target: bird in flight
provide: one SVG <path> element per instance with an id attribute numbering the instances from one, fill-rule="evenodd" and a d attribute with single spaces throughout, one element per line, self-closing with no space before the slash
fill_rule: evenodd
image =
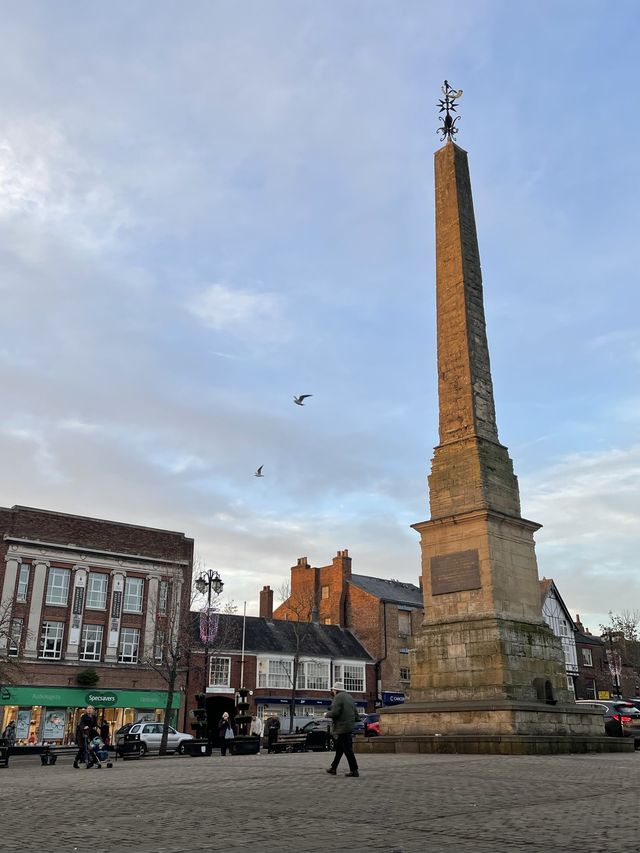
<path id="1" fill-rule="evenodd" d="M 262 464 L 257 470 L 254 475 L 256 477 L 264 477 L 262 470 L 264 466 Z"/>
<path id="2" fill-rule="evenodd" d="M 314 396 L 310 394 L 303 394 L 299 396 L 294 396 L 294 403 L 298 405 L 303 406 L 304 404 L 304 400 L 309 397 Z"/>

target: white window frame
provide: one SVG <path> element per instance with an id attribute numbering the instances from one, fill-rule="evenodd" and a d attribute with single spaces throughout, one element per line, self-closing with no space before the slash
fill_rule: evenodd
<path id="1" fill-rule="evenodd" d="M 118 663 L 135 664 L 138 662 L 138 655 L 140 640 L 140 629 L 136 628 L 127 627 L 121 629 L 120 634 L 119 644 Z"/>
<path id="2" fill-rule="evenodd" d="M 314 661 L 303 661 L 300 666 L 304 668 L 305 687 L 302 689 L 326 691 L 330 689 L 330 667 L 328 661 Z"/>
<path id="3" fill-rule="evenodd" d="M 330 586 L 328 585 L 323 585 L 321 588 L 321 600 L 328 600 L 330 597 Z"/>
<path id="4" fill-rule="evenodd" d="M 26 602 L 28 597 L 28 591 L 30 575 L 31 565 L 27 563 L 21 563 L 19 568 L 17 589 L 16 590 L 16 602 Z"/>
<path id="5" fill-rule="evenodd" d="M 41 625 L 40 645 L 38 657 L 41 659 L 58 660 L 62 658 L 62 653 L 64 633 L 64 622 L 58 622 L 46 620 Z"/>
<path id="6" fill-rule="evenodd" d="M 265 658 L 259 662 L 258 686 L 274 689 L 291 689 L 291 685 L 293 662 L 293 658 Z"/>
<path id="7" fill-rule="evenodd" d="M 144 579 L 136 577 L 126 577 L 125 580 L 123 600 L 123 612 L 130 613 L 143 613 L 144 588 Z M 135 585 L 139 592 L 139 594 L 132 595 L 131 587 Z"/>
<path id="8" fill-rule="evenodd" d="M 45 602 L 47 606 L 67 606 L 68 602 L 70 579 L 71 572 L 70 569 L 55 567 L 50 567 L 48 571 L 47 584 Z"/>
<path id="9" fill-rule="evenodd" d="M 400 681 L 410 681 L 410 667 L 406 666 L 400 666 Z"/>
<path id="10" fill-rule="evenodd" d="M 109 575 L 102 573 L 90 572 L 88 577 L 87 584 L 86 608 L 93 610 L 106 610 L 109 580 Z M 94 587 L 94 582 L 98 588 L 97 591 Z M 96 595 L 96 599 L 91 598 Z"/>
<path id="11" fill-rule="evenodd" d="M 358 663 L 346 663 L 344 664 L 334 664 L 334 681 L 343 681 L 346 692 L 351 692 L 364 693 L 366 688 L 366 678 L 365 665 Z"/>
<path id="12" fill-rule="evenodd" d="M 230 687 L 231 657 L 216 656 L 209 659 L 209 673 L 208 686 L 213 687 Z"/>
<path id="13" fill-rule="evenodd" d="M 163 631 L 157 629 L 154 640 L 153 656 L 155 663 L 161 663 L 164 657 L 164 653 L 165 635 Z"/>
<path id="14" fill-rule="evenodd" d="M 8 651 L 7 653 L 9 657 L 18 657 L 24 628 L 24 619 L 20 617 L 16 617 L 11 620 L 9 635 Z"/>
<path id="15" fill-rule="evenodd" d="M 80 647 L 80 660 L 87 661 L 100 661 L 102 656 L 102 646 L 104 634 L 104 627 L 101 625 L 89 624 L 85 623 L 82 628 L 81 642 Z M 92 636 L 88 636 L 91 632 Z"/>
<path id="16" fill-rule="evenodd" d="M 586 667 L 593 667 L 593 659 L 592 650 L 584 647 L 581 649 L 583 664 Z"/>

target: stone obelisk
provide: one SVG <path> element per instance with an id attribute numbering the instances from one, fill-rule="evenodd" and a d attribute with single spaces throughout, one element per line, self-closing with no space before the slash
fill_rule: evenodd
<path id="1" fill-rule="evenodd" d="M 429 480 L 430 520 L 412 525 L 421 535 L 422 573 L 425 619 L 412 652 L 409 703 L 384 711 L 382 733 L 406 741 L 422 736 L 420 751 L 451 747 L 459 750 L 508 751 L 549 751 L 597 748 L 595 741 L 604 741 L 601 718 L 579 711 L 568 688 L 561 642 L 543 622 L 533 533 L 541 526 L 521 517 L 518 482 L 506 447 L 499 442 L 484 314 L 482 280 L 467 154 L 454 143 L 456 99 L 461 95 L 445 83 L 442 102 L 445 145 L 435 153 L 436 267 L 439 414 L 439 445 L 435 448 Z"/>

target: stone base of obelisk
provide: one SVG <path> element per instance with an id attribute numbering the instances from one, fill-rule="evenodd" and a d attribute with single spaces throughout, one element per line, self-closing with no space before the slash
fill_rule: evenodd
<path id="1" fill-rule="evenodd" d="M 391 753 L 538 754 L 634 751 L 633 738 L 610 738 L 603 735 L 603 714 L 575 705 L 552 705 L 504 700 L 413 702 L 380 711 L 381 736 L 356 740 L 355 750 L 360 753 Z"/>

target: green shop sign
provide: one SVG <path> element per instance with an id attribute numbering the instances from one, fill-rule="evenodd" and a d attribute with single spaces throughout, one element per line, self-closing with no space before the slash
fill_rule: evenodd
<path id="1" fill-rule="evenodd" d="M 86 694 L 85 698 L 86 704 L 98 707 L 118 707 L 117 701 L 119 696 L 116 693 L 107 691 L 93 691 Z"/>
<path id="2" fill-rule="evenodd" d="M 5 684 L 0 691 L 0 705 L 35 706 L 43 706 L 51 708 L 72 707 L 83 707 L 90 704 L 98 708 L 108 707 L 119 708 L 154 709 L 165 709 L 168 694 L 164 691 L 142 690 L 102 690 L 95 688 L 89 691 L 85 688 L 57 687 L 43 687 Z M 180 708 L 180 694 L 177 692 L 173 695 L 172 708 Z"/>

